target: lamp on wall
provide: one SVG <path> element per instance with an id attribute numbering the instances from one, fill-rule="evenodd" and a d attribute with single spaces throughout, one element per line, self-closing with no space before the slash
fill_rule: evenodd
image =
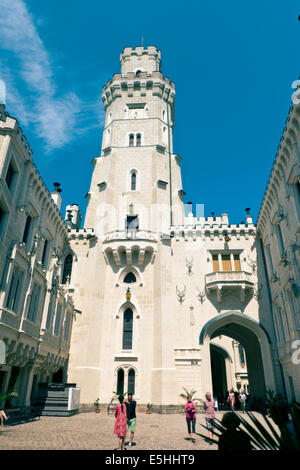
<path id="1" fill-rule="evenodd" d="M 131 294 L 130 289 L 128 286 L 126 293 L 126 300 L 129 302 L 131 298 Z"/>
<path id="2" fill-rule="evenodd" d="M 224 234 L 224 239 L 227 244 L 230 240 L 229 235 L 227 230 L 223 232 Z"/>

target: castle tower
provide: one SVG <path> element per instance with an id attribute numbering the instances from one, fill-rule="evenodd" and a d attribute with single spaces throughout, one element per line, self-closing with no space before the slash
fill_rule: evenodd
<path id="1" fill-rule="evenodd" d="M 76 256 L 72 274 L 72 285 L 75 289 L 76 304 L 82 313 L 73 330 L 68 380 L 81 386 L 83 403 L 92 403 L 99 396 L 102 402 L 109 403 L 113 391 L 122 388 L 125 392 L 131 387 L 137 399 L 144 403 L 151 402 L 158 405 L 174 403 L 174 388 L 175 378 L 172 309 L 169 309 L 171 273 L 168 267 L 171 251 L 169 232 L 170 224 L 182 224 L 184 219 L 180 162 L 180 158 L 173 153 L 173 130 L 175 122 L 175 85 L 161 73 L 161 53 L 154 47 L 124 48 L 120 56 L 121 72 L 114 75 L 103 88 L 102 97 L 106 113 L 101 155 L 93 160 L 94 167 L 88 199 L 88 205 L 83 229 L 71 230 L 71 244 Z"/>
<path id="2" fill-rule="evenodd" d="M 105 125 L 103 135 L 101 156 L 94 159 L 94 169 L 88 199 L 88 205 L 84 227 L 94 227 L 97 235 L 114 230 L 125 230 L 129 222 L 143 230 L 148 230 L 157 232 L 167 230 L 172 223 L 183 223 L 183 206 L 181 198 L 182 187 L 179 163 L 180 159 L 173 154 L 173 130 L 175 122 L 175 85 L 160 72 L 161 54 L 153 45 L 147 48 L 139 47 L 135 49 L 127 47 L 120 56 L 121 73 L 117 74 L 103 87 L 102 98 L 106 113 Z"/>

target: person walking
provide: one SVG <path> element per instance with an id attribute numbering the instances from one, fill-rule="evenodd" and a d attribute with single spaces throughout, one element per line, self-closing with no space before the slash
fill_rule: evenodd
<path id="1" fill-rule="evenodd" d="M 243 392 L 242 391 L 239 395 L 239 400 L 241 404 L 241 408 L 243 413 L 245 413 L 246 405 L 246 400 L 247 398 L 245 393 Z"/>
<path id="2" fill-rule="evenodd" d="M 210 439 L 213 439 L 214 421 L 216 413 L 215 412 L 215 401 L 212 397 L 210 392 L 206 392 L 205 399 L 203 403 L 205 412 L 206 427 L 208 428 L 209 436 Z M 212 442 L 209 442 L 210 445 L 212 445 Z"/>
<path id="3" fill-rule="evenodd" d="M 136 428 L 136 401 L 133 400 L 133 395 L 130 393 L 128 393 L 128 400 L 125 402 L 127 415 L 127 431 L 129 431 L 129 429 L 131 433 L 130 436 L 130 440 L 128 444 L 128 446 L 132 446 L 133 442 L 134 435 Z"/>
<path id="4" fill-rule="evenodd" d="M 188 433 L 191 441 L 194 443 L 196 442 L 195 435 L 196 415 L 196 408 L 193 402 L 192 401 L 192 397 L 190 394 L 187 398 L 187 402 L 185 406 L 186 418 Z M 192 428 L 192 433 L 191 430 L 191 426 Z"/>
<path id="5" fill-rule="evenodd" d="M 120 404 L 116 406 L 115 416 L 114 435 L 115 433 L 118 437 L 119 441 L 119 445 L 118 450 L 124 450 L 124 443 L 127 431 L 127 416 L 126 407 L 124 403 L 123 404 L 124 398 L 121 394 L 118 398 Z"/>
<path id="6" fill-rule="evenodd" d="M 0 410 L 0 416 L 1 426 L 3 426 L 4 422 L 4 418 L 6 422 L 8 418 L 4 410 Z"/>
<path id="7" fill-rule="evenodd" d="M 231 389 L 228 395 L 227 402 L 231 408 L 232 411 L 234 411 L 235 401 L 235 395 L 233 389 Z"/>

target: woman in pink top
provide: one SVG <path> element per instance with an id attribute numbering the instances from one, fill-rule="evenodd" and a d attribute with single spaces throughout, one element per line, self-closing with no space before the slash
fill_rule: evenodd
<path id="1" fill-rule="evenodd" d="M 227 400 L 227 404 L 228 402 L 231 408 L 233 412 L 234 411 L 235 401 L 235 395 L 233 389 L 230 390 Z"/>
<path id="2" fill-rule="evenodd" d="M 209 436 L 212 440 L 213 436 L 214 423 L 215 413 L 215 400 L 211 398 L 211 393 L 207 392 L 205 396 L 205 399 L 203 403 L 204 405 L 206 423 L 207 429 L 208 427 Z M 212 445 L 211 441 L 209 445 Z"/>
<path id="3" fill-rule="evenodd" d="M 196 415 L 196 408 L 193 402 L 192 403 L 192 398 L 189 394 L 188 399 L 188 400 L 185 406 L 186 418 L 187 425 L 188 429 L 188 432 L 189 436 L 193 443 L 195 443 L 195 435 Z M 192 426 L 192 434 L 191 431 L 191 424 Z"/>
<path id="4" fill-rule="evenodd" d="M 126 407 L 124 403 L 123 405 L 124 398 L 125 397 L 120 395 L 118 398 L 120 403 L 121 404 L 116 407 L 115 416 L 116 420 L 115 422 L 114 429 L 114 433 L 118 436 L 119 440 L 119 446 L 118 450 L 124 450 L 124 443 L 127 432 L 127 416 Z"/>

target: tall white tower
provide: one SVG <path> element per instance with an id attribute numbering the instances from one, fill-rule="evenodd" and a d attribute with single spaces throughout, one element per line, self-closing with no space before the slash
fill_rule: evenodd
<path id="1" fill-rule="evenodd" d="M 115 74 L 103 88 L 102 97 L 106 112 L 101 155 L 93 160 L 94 167 L 88 199 L 84 230 L 71 230 L 71 242 L 77 258 L 74 264 L 71 282 L 75 289 L 74 295 L 77 307 L 83 312 L 73 328 L 68 380 L 76 383 L 82 388 L 82 403 L 92 403 L 98 396 L 102 402 L 108 403 L 114 391 L 118 389 L 134 391 L 136 398 L 143 403 L 150 402 L 157 405 L 174 403 L 174 385 L 175 381 L 173 324 L 170 293 L 171 272 L 169 260 L 172 255 L 169 234 L 170 225 L 183 224 L 184 218 L 180 164 L 180 158 L 173 153 L 173 131 L 175 120 L 175 85 L 161 73 L 161 53 L 154 46 L 124 49 L 120 56 L 121 73 Z"/>
<path id="2" fill-rule="evenodd" d="M 101 156 L 94 159 L 94 168 L 85 223 L 85 227 L 94 227 L 97 234 L 114 230 L 124 230 L 127 226 L 127 220 L 143 230 L 160 231 L 168 229 L 170 225 L 183 223 L 183 207 L 181 197 L 180 159 L 173 154 L 173 131 L 175 120 L 175 85 L 161 73 L 161 53 L 155 47 L 151 46 L 145 49 L 139 46 L 135 49 L 127 48 L 120 54 L 121 73 L 115 75 L 103 88 L 102 98 L 106 113 Z"/>

